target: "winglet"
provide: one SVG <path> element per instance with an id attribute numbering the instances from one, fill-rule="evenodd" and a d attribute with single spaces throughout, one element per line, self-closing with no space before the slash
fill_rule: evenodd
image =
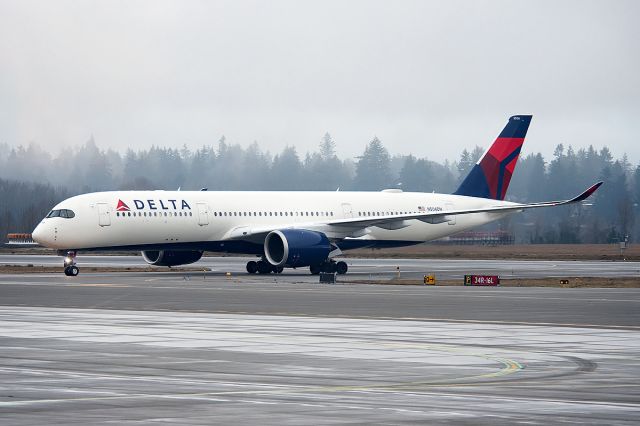
<path id="1" fill-rule="evenodd" d="M 586 199 L 592 195 L 603 183 L 602 181 L 596 183 L 574 198 L 568 201 L 567 203 L 574 203 L 582 201 Z"/>

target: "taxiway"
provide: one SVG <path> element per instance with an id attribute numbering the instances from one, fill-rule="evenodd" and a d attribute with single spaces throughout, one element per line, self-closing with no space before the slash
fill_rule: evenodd
<path id="1" fill-rule="evenodd" d="M 204 272 L 171 272 L 83 273 L 76 278 L 57 274 L 0 275 L 0 424 L 23 425 L 48 424 L 348 424 L 637 424 L 640 414 L 640 289 L 570 288 L 486 288 L 344 284 L 321 285 L 316 278 L 302 273 L 262 276 L 233 273 L 228 278 L 223 271 L 244 265 L 237 259 L 215 258 Z M 367 276 L 368 259 L 352 268 Z"/>

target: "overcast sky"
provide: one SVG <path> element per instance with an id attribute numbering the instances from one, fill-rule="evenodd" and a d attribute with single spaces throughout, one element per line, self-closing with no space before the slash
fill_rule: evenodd
<path id="1" fill-rule="evenodd" d="M 0 141 L 14 146 L 34 141 L 55 153 L 64 145 L 80 145 L 93 134 L 98 145 L 123 151 L 128 147 L 169 146 L 215 144 L 223 133 L 230 142 L 247 146 L 255 140 L 274 154 L 293 144 L 301 154 L 316 148 L 324 132 L 330 132 L 342 157 L 358 156 L 376 134 L 392 153 L 410 153 L 436 160 L 455 159 L 464 147 L 487 146 L 513 114 L 534 114 L 525 149 L 550 156 L 559 141 L 577 147 L 607 144 L 617 157 L 626 152 L 634 163 L 640 162 L 640 2 L 636 1 L 242 1 L 0 1 Z"/>

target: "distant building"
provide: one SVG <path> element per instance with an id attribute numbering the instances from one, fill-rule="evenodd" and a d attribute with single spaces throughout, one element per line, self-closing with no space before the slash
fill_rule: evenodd
<path id="1" fill-rule="evenodd" d="M 37 244 L 32 240 L 32 235 L 29 233 L 10 233 L 6 236 L 9 245 L 14 246 L 32 246 Z"/>

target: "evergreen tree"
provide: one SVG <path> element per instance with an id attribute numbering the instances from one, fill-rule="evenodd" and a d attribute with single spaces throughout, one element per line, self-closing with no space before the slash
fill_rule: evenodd
<path id="1" fill-rule="evenodd" d="M 401 186 L 404 191 L 427 192 L 433 190 L 433 186 L 434 180 L 428 162 L 424 159 L 417 159 L 411 155 L 405 157 L 404 165 L 400 172 L 400 178 Z"/>
<path id="2" fill-rule="evenodd" d="M 327 131 L 323 137 L 320 145 L 320 149 L 319 153 L 321 158 L 325 161 L 336 157 L 335 150 L 335 143 L 332 139 L 330 134 Z"/>
<path id="3" fill-rule="evenodd" d="M 274 157 L 271 169 L 271 188 L 274 190 L 297 190 L 301 189 L 301 179 L 302 165 L 295 148 L 296 147 L 288 146 L 284 148 L 282 153 Z"/>
<path id="4" fill-rule="evenodd" d="M 360 158 L 356 166 L 356 173 L 354 181 L 354 185 L 356 190 L 372 191 L 381 190 L 392 186 L 392 179 L 390 171 L 390 158 L 389 153 L 378 138 L 376 136 L 367 146 L 363 154 Z"/>

